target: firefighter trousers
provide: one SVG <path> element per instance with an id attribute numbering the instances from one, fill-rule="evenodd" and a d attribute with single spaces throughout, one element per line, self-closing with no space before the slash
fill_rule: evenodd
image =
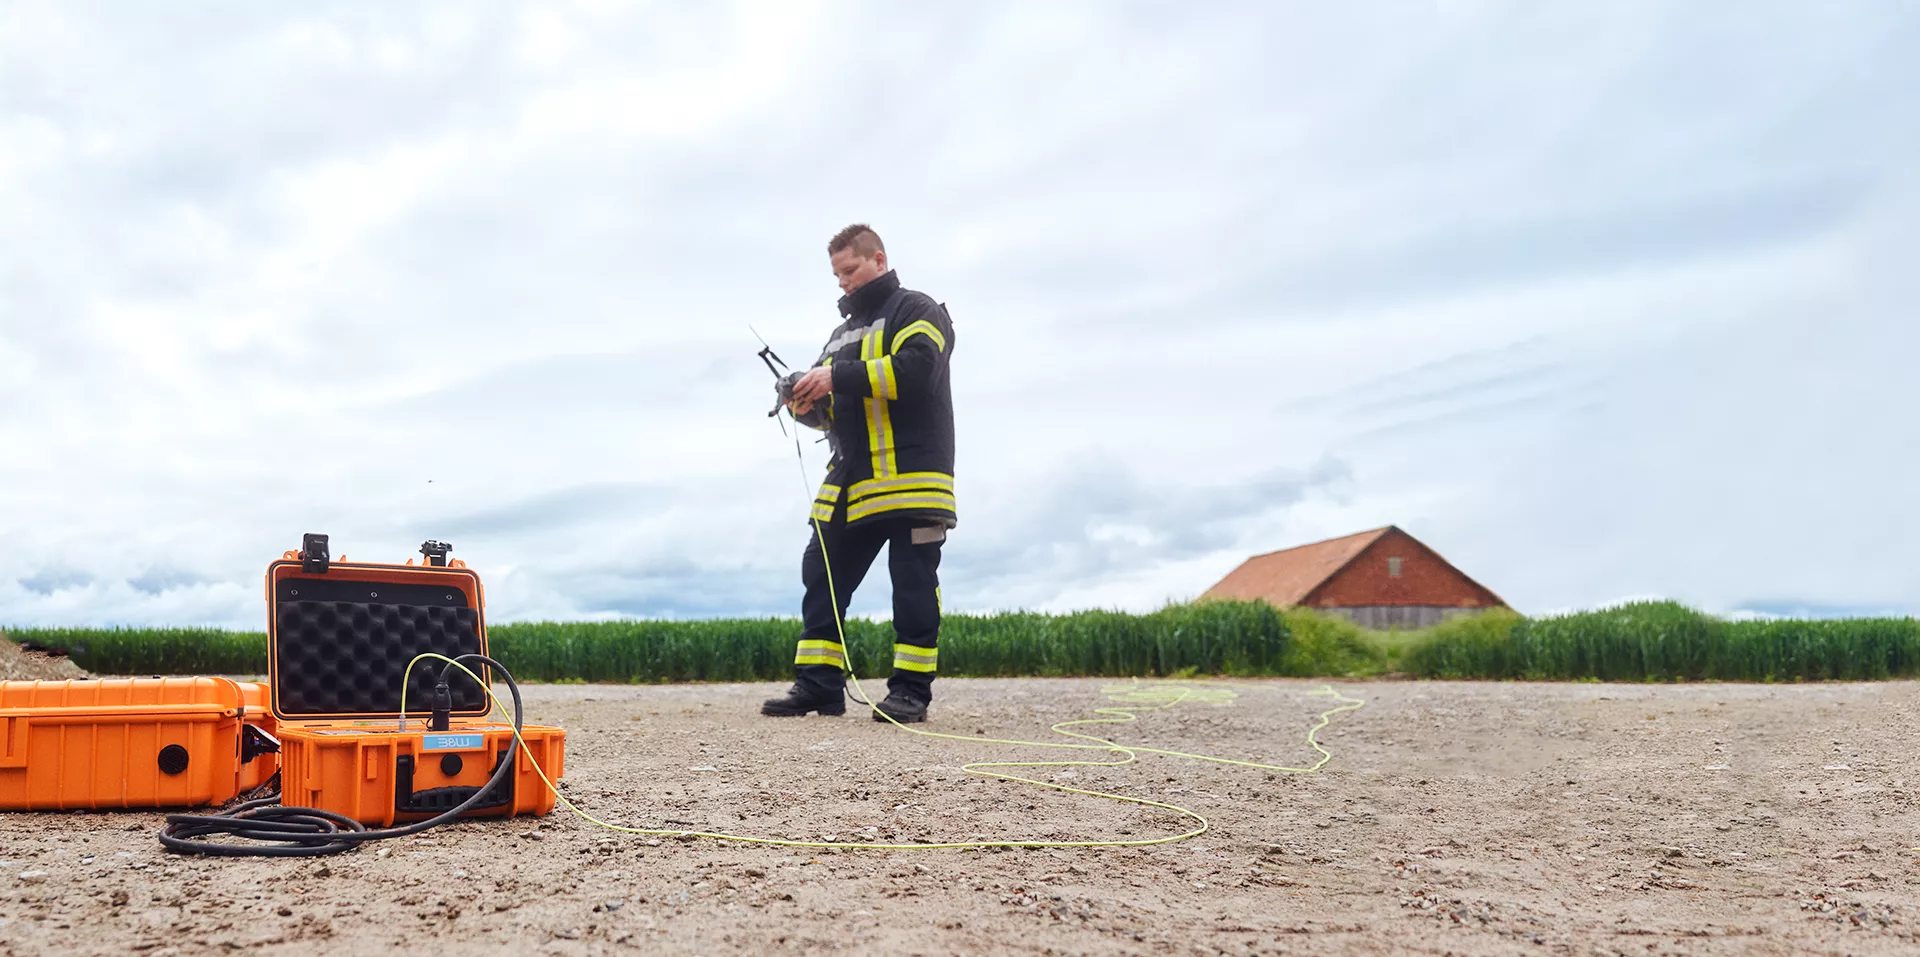
<path id="1" fill-rule="evenodd" d="M 798 644 L 796 662 L 799 682 L 822 692 L 838 692 L 844 688 L 845 653 L 835 613 L 842 614 L 882 548 L 886 546 L 893 593 L 893 626 L 897 636 L 888 690 L 926 702 L 931 700 L 931 685 L 937 669 L 937 644 L 941 613 L 938 571 L 946 528 L 908 520 L 885 520 L 849 527 L 838 514 L 834 521 L 817 523 L 818 533 L 810 538 L 803 556 L 803 635 Z M 833 586 L 829 590 L 828 562 Z"/>

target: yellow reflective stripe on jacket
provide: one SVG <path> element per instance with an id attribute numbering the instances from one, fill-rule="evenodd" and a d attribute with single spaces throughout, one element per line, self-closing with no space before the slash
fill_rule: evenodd
<path id="1" fill-rule="evenodd" d="M 825 413 L 829 431 L 834 421 L 834 394 L 830 391 L 820 400 L 825 402 Z M 821 366 L 831 369 L 833 360 L 830 355 L 822 360 Z"/>
<path id="2" fill-rule="evenodd" d="M 819 664 L 845 668 L 846 660 L 844 647 L 841 643 L 822 639 L 803 639 L 798 642 L 795 660 L 795 665 Z"/>
<path id="3" fill-rule="evenodd" d="M 911 472 L 884 479 L 871 479 L 855 482 L 850 489 L 849 502 L 855 502 L 874 495 L 903 491 L 922 490 L 953 492 L 954 480 L 950 474 L 935 472 Z"/>
<path id="4" fill-rule="evenodd" d="M 955 498 L 951 493 L 930 491 L 908 492 L 874 496 L 848 506 L 847 520 L 851 522 L 884 512 L 907 509 L 929 509 L 957 513 Z"/>
<path id="5" fill-rule="evenodd" d="M 811 517 L 815 520 L 822 522 L 831 522 L 837 505 L 843 490 L 841 486 L 828 483 L 823 483 L 812 505 Z"/>
<path id="6" fill-rule="evenodd" d="M 871 443 L 873 473 L 877 477 L 891 477 L 897 470 L 893 433 L 886 399 L 867 399 L 869 435 Z"/>
<path id="7" fill-rule="evenodd" d="M 936 647 L 925 647 L 899 643 L 894 644 L 894 665 L 896 669 L 928 673 L 936 672 L 938 652 Z"/>
<path id="8" fill-rule="evenodd" d="M 897 353 L 904 342 L 915 335 L 925 335 L 933 341 L 939 351 L 944 352 L 946 347 L 945 337 L 934 324 L 925 320 L 919 320 L 900 330 L 893 338 L 889 353 Z"/>
<path id="9" fill-rule="evenodd" d="M 875 478 L 890 477 L 897 472 L 893 433 L 887 398 L 870 398 L 865 400 L 868 434 L 873 474 Z M 861 357 L 864 362 L 880 358 L 885 326 L 876 322 L 876 327 L 861 340 Z"/>
<path id="10" fill-rule="evenodd" d="M 871 391 L 874 396 L 891 400 L 898 399 L 898 386 L 894 371 L 892 356 L 883 356 L 866 362 L 866 367 Z"/>

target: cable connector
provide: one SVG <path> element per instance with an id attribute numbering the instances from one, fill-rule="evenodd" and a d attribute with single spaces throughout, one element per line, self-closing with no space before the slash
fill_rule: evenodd
<path id="1" fill-rule="evenodd" d="M 449 684 L 444 673 L 433 689 L 431 722 L 429 730 L 435 732 L 443 732 L 450 730 L 450 716 L 452 708 L 452 702 Z"/>

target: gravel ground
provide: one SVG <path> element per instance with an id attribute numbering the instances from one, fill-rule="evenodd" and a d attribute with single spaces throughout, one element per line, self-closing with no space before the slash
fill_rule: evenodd
<path id="1" fill-rule="evenodd" d="M 1209 817 L 1213 831 L 1182 843 L 1138 849 L 889 852 L 796 849 L 614 835 L 567 816 L 468 823 L 349 855 L 310 861 L 211 860 L 162 855 L 154 838 L 158 814 L 0 815 L 0 954 L 386 954 L 424 948 L 467 954 L 736 953 L 1013 954 L 1864 954 L 1920 952 L 1919 867 L 1914 683 L 1650 686 L 1381 682 L 1338 685 L 1369 703 L 1321 733 L 1334 758 L 1321 775 L 1286 775 L 1149 755 L 1125 769 L 1076 769 L 1062 781 L 1180 803 Z M 529 688 L 529 719 L 569 729 L 566 792 L 610 821 L 810 837 L 1101 839 L 1178 832 L 1169 813 L 961 774 L 965 761 L 1034 758 L 1032 751 L 918 738 L 862 718 L 762 719 L 753 708 L 775 685 L 541 686 Z M 1316 682 L 1236 682 L 1242 696 L 1230 706 L 1186 705 L 1114 732 L 1119 741 L 1295 765 L 1313 758 L 1303 735 L 1327 699 L 1308 697 Z M 1032 739 L 1102 703 L 1102 680 L 941 680 L 932 728 Z"/>

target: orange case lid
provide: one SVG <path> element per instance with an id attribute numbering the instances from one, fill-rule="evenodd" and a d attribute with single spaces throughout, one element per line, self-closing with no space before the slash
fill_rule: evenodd
<path id="1" fill-rule="evenodd" d="M 487 654 L 484 620 L 484 595 L 479 576 L 456 560 L 445 566 L 332 562 L 325 573 L 306 572 L 293 552 L 269 564 L 267 574 L 269 684 L 272 713 L 281 721 L 333 721 L 399 717 L 401 679 L 410 660 L 423 651 L 455 657 L 468 653 Z M 405 700 L 409 716 L 430 715 L 433 682 L 445 663 L 428 659 L 413 668 Z M 450 678 L 455 718 L 487 715 L 492 702 L 472 680 L 456 670 Z M 486 668 L 474 669 L 490 680 Z"/>

